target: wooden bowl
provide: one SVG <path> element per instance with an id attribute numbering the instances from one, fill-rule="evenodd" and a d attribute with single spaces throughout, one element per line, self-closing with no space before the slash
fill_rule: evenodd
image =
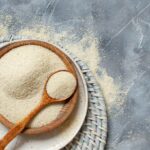
<path id="1" fill-rule="evenodd" d="M 71 96 L 67 102 L 66 102 L 64 106 L 55 120 L 44 126 L 37 128 L 26 128 L 23 133 L 28 134 L 37 134 L 42 133 L 56 129 L 56 128 L 64 123 L 70 115 L 75 107 L 76 104 L 78 99 L 78 86 L 75 92 L 72 97 Z M 72 61 L 59 49 L 53 45 L 42 41 L 34 40 L 20 40 L 22 41 L 17 41 L 9 44 L 1 48 L 0 49 L 0 58 L 5 54 L 10 51 L 14 49 L 15 48 L 26 45 L 36 45 L 41 46 L 48 49 L 53 52 L 60 57 L 61 60 L 63 61 L 67 68 L 67 70 L 73 73 L 75 77 L 77 77 Z M 2 115 L 0 113 L 0 122 L 6 126 L 6 127 L 11 128 L 15 125 L 8 120 Z"/>

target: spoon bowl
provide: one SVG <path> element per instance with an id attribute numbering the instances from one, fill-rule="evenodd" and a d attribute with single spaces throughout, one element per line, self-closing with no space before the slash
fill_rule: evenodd
<path id="1" fill-rule="evenodd" d="M 75 76 L 70 72 L 66 70 L 59 70 L 55 72 L 50 75 L 47 80 L 44 88 L 44 92 L 43 94 L 45 99 L 49 100 L 50 102 L 51 100 L 51 103 L 61 102 L 67 99 L 73 95 L 77 87 L 77 82 L 76 82 L 77 80 Z M 55 98 L 57 97 L 54 97 L 58 95 L 52 95 L 54 96 L 50 95 L 50 93 L 48 91 L 48 86 L 47 88 L 49 81 L 52 81 L 51 80 L 55 82 L 56 78 L 51 78 L 56 76 L 61 77 L 61 80 L 63 80 L 63 82 L 60 82 L 58 86 L 56 83 L 55 83 L 56 85 L 53 84 L 55 87 L 56 88 L 52 87 L 54 92 L 54 90 L 59 94 L 59 98 Z M 71 81 L 70 82 L 67 78 L 63 78 L 61 75 L 62 73 L 67 75 L 64 75 L 69 77 L 70 76 L 72 81 L 75 81 L 71 83 L 74 85 L 70 85 L 73 87 L 69 87 L 67 88 L 69 89 L 65 89 L 66 88 L 65 86 L 69 84 Z M 61 87 L 62 90 L 62 88 L 64 89 L 63 91 L 61 94 L 59 90 L 60 88 L 58 87 Z M 66 90 L 67 90 L 68 93 L 63 92 Z M 57 75 L 60 74 L 59 76 Z M 51 87 L 51 82 L 50 84 Z"/>

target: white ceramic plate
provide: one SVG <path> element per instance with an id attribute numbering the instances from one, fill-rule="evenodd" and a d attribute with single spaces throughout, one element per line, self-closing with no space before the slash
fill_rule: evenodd
<path id="1" fill-rule="evenodd" d="M 14 141 L 10 143 L 6 149 L 9 150 L 54 150 L 58 150 L 62 148 L 68 144 L 76 135 L 79 131 L 85 119 L 86 113 L 87 113 L 88 103 L 88 95 L 87 90 L 86 83 L 82 74 L 77 64 L 70 58 L 73 62 L 76 70 L 79 83 L 79 98 L 78 102 L 74 111 L 67 121 L 60 127 L 55 130 L 52 132 L 43 134 L 35 135 L 19 135 Z M 9 130 L 1 124 L 0 125 L 0 138 Z M 0 47 L 1 47 L 7 44 L 2 44 Z"/>

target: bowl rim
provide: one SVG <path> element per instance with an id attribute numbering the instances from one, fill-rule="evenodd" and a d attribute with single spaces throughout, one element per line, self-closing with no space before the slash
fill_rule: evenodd
<path id="1" fill-rule="evenodd" d="M 35 45 L 44 47 L 55 53 L 58 57 L 59 56 L 62 61 L 66 64 L 71 64 L 71 67 L 66 68 L 71 72 L 77 77 L 76 72 L 74 67 L 73 62 L 66 53 L 61 50 L 61 49 L 57 47 L 52 44 L 48 43 L 47 42 L 38 40 L 23 39 L 21 40 L 17 40 L 10 42 L 7 43 L 3 45 L 0 49 L 0 58 L 5 54 L 15 48 L 18 47 L 26 45 Z M 78 99 L 79 93 L 79 91 L 78 86 L 74 94 L 73 95 L 65 105 L 60 113 L 56 119 L 50 123 L 41 127 L 35 128 L 26 128 L 23 133 L 26 134 L 36 134 L 43 133 L 49 131 L 49 132 L 55 129 L 65 122 L 69 117 L 74 109 Z M 2 115 L 0 113 L 0 122 L 6 126 L 6 127 L 11 128 L 14 124 L 12 123 L 8 120 Z"/>

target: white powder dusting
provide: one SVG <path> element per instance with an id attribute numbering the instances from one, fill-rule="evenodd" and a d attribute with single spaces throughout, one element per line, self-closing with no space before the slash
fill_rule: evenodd
<path id="1" fill-rule="evenodd" d="M 2 25 L 0 25 L 0 38 L 5 37 L 8 33 L 7 27 L 6 27 Z"/>
<path id="2" fill-rule="evenodd" d="M 35 39 L 44 40 L 50 39 L 48 38 L 51 36 L 49 36 L 47 28 L 43 28 L 42 26 L 36 26 L 36 27 L 29 30 L 28 28 L 23 29 L 18 32 L 18 36 L 19 35 L 26 37 L 27 35 L 27 37 L 31 37 Z"/>
<path id="3" fill-rule="evenodd" d="M 18 122 L 24 117 L 38 104 L 41 99 L 43 92 L 44 85 L 49 75 L 54 72 L 61 69 L 61 70 L 66 69 L 66 67 L 60 58 L 55 54 L 47 49 L 40 46 L 30 45 L 25 45 L 27 46 L 22 46 L 14 49 L 3 56 L 0 60 L 0 114 L 2 114 L 9 120 L 14 123 Z M 50 122 L 55 119 L 63 106 L 63 104 L 54 104 L 49 106 L 40 113 L 34 119 L 31 124 L 32 127 L 39 127 L 44 125 Z"/>
<path id="4" fill-rule="evenodd" d="M 76 87 L 76 80 L 75 78 L 71 73 L 62 71 L 57 73 L 56 73 L 50 77 L 49 81 L 48 82 L 46 87 L 48 95 L 53 98 L 60 100 L 62 99 L 66 99 L 70 97 L 73 93 Z"/>
<path id="5" fill-rule="evenodd" d="M 110 109 L 113 104 L 118 105 L 118 108 L 121 104 L 122 106 L 122 100 L 123 98 L 121 94 L 122 94 L 122 91 L 119 83 L 115 83 L 114 79 L 110 76 L 108 74 L 104 68 L 101 68 L 101 73 L 100 77 L 97 77 L 97 79 L 101 86 L 104 96 L 104 97 L 106 100 L 107 108 Z"/>
<path id="6" fill-rule="evenodd" d="M 8 28 L 12 20 L 12 17 L 10 15 L 6 15 L 0 14 L 0 21 L 1 19 L 0 26 L 0 39 L 2 39 L 7 36 L 8 36 L 8 34 L 9 28 Z"/>

